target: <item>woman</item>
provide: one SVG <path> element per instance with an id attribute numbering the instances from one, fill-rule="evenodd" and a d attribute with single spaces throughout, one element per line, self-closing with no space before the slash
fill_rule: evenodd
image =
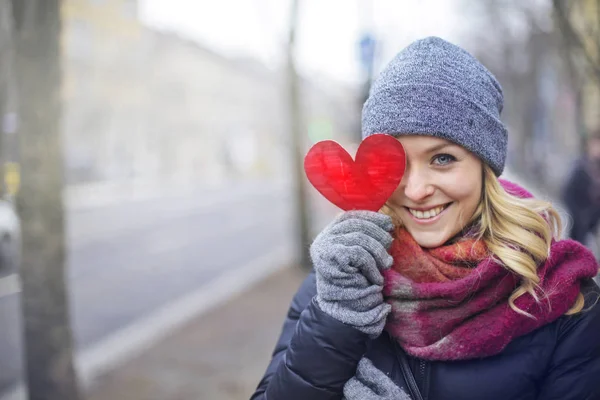
<path id="1" fill-rule="evenodd" d="M 436 37 L 419 40 L 403 50 L 379 76 L 363 109 L 363 137 L 379 132 L 396 136 L 407 152 L 407 167 L 403 180 L 381 212 L 353 211 L 342 214 L 317 237 L 311 248 L 314 269 L 294 298 L 268 369 L 252 399 L 276 400 L 311 399 L 387 400 L 398 399 L 460 400 L 519 399 L 600 399 L 600 312 L 598 288 L 591 279 L 599 269 L 593 256 L 577 242 L 553 240 L 560 230 L 560 218 L 550 204 L 533 199 L 526 190 L 497 178 L 504 169 L 508 135 L 499 118 L 503 100 L 500 85 L 487 69 L 465 51 Z"/>

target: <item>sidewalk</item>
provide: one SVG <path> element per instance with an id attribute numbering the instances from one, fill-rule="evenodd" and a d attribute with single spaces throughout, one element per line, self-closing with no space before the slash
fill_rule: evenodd
<path id="1" fill-rule="evenodd" d="M 307 273 L 295 267 L 286 267 L 221 306 L 194 320 L 184 328 L 176 332 L 140 356 L 96 379 L 89 389 L 87 400 L 248 400 L 265 370 L 292 297 Z"/>

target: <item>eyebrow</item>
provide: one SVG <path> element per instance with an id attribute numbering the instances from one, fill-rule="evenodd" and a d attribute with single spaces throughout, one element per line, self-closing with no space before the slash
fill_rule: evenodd
<path id="1" fill-rule="evenodd" d="M 453 143 L 440 143 L 442 144 L 435 145 L 425 150 L 424 153 L 428 153 L 427 154 L 439 151 L 447 147 L 452 147 L 459 146 Z"/>

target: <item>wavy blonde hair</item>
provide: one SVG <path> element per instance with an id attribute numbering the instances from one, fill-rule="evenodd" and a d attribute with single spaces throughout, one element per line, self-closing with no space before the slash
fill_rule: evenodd
<path id="1" fill-rule="evenodd" d="M 524 294 L 529 293 L 536 301 L 540 302 L 540 293 L 543 298 L 543 292 L 539 286 L 540 279 L 537 274 L 537 267 L 549 257 L 552 240 L 560 237 L 562 226 L 560 215 L 549 202 L 531 198 L 520 198 L 507 193 L 501 185 L 491 168 L 484 164 L 483 171 L 483 183 L 482 198 L 469 223 L 476 228 L 476 237 L 483 240 L 491 254 L 503 265 L 521 278 L 521 282 L 509 298 L 509 305 L 516 312 L 533 318 L 532 315 L 518 308 L 515 304 L 515 300 Z M 580 292 L 574 304 L 567 312 L 566 316 L 578 313 L 584 308 L 584 297 Z M 382 212 L 394 217 L 394 213 L 388 206 L 384 206 Z"/>
<path id="2" fill-rule="evenodd" d="M 509 299 L 510 307 L 515 311 L 525 315 L 532 316 L 518 308 L 514 303 L 517 298 L 526 293 L 530 294 L 536 301 L 540 301 L 538 293 L 543 293 L 539 287 L 538 266 L 549 258 L 552 239 L 559 238 L 562 230 L 562 222 L 560 216 L 551 203 L 533 198 L 524 199 L 511 195 L 505 191 L 489 166 L 484 165 L 484 174 L 482 199 L 473 216 L 473 221 L 478 220 L 479 236 L 485 243 L 492 254 L 507 268 L 521 277 L 521 284 L 512 294 Z M 571 315 L 580 312 L 584 306 L 584 297 L 580 292 L 574 304 L 565 315 Z"/>

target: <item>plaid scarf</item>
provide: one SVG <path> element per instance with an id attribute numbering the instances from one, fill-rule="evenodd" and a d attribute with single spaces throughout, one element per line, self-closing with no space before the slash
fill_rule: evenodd
<path id="1" fill-rule="evenodd" d="M 422 249 L 405 229 L 395 231 L 395 239 L 390 250 L 395 262 L 392 268 L 383 272 L 385 280 L 384 296 L 392 309 L 385 328 L 406 352 L 416 357 L 429 360 L 460 360 L 491 356 L 499 353 L 513 340 L 555 320 L 567 312 L 574 303 L 579 292 L 581 279 L 596 276 L 598 266 L 592 254 L 580 244 L 570 240 L 554 242 L 551 247 L 551 256 L 537 269 L 540 280 L 539 303 L 528 292 L 517 299 L 515 305 L 535 318 L 519 314 L 509 307 L 508 298 L 519 284 L 519 277 L 504 267 L 490 255 L 483 242 L 472 239 L 463 239 L 455 243 L 432 249 Z"/>

